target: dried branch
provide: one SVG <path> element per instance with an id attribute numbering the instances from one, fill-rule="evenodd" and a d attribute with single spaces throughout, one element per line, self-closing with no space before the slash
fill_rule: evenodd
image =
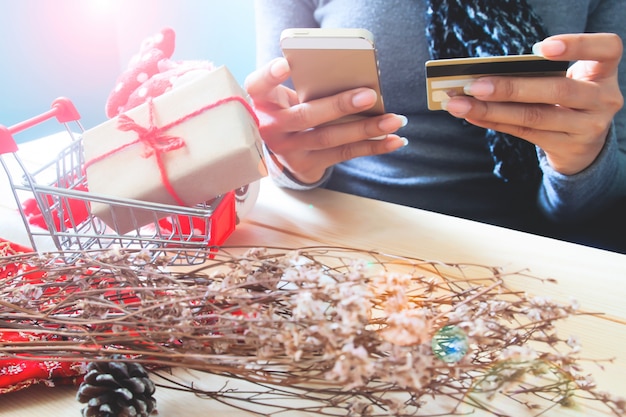
<path id="1" fill-rule="evenodd" d="M 496 397 L 510 399 L 538 415 L 556 405 L 563 406 L 579 400 L 595 400 L 617 416 L 625 413 L 625 400 L 597 391 L 589 374 L 584 374 L 576 338 L 558 336 L 555 323 L 581 313 L 575 303 L 567 305 L 506 288 L 507 277 L 497 267 L 449 264 L 346 248 L 312 247 L 292 250 L 277 248 L 233 248 L 212 253 L 208 262 L 192 269 L 168 267 L 167 259 L 156 259 L 145 251 L 82 252 L 72 263 L 60 262 L 58 255 L 8 254 L 0 259 L 0 334 L 15 332 L 29 337 L 25 342 L 0 343 L 0 356 L 28 360 L 105 361 L 122 354 L 130 361 L 150 366 L 186 368 L 240 380 L 252 384 L 246 390 L 223 387 L 205 391 L 193 386 L 181 386 L 161 372 L 167 386 L 185 390 L 240 408 L 269 416 L 296 409 L 326 416 L 361 415 L 415 415 L 424 410 L 429 398 L 447 398 L 452 407 L 441 415 L 463 414 L 462 404 L 500 415 L 493 402 Z"/>

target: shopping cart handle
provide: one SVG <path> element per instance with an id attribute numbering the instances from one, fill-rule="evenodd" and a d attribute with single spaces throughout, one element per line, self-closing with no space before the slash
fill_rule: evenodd
<path id="1" fill-rule="evenodd" d="M 52 109 L 57 110 L 55 115 L 59 123 L 66 123 L 80 120 L 80 115 L 73 103 L 68 98 L 60 97 L 53 101 L 52 105 Z"/>
<path id="2" fill-rule="evenodd" d="M 12 135 L 11 131 L 6 127 L 0 124 L 0 154 L 13 153 L 18 151 L 18 147 Z"/>
<path id="3" fill-rule="evenodd" d="M 0 124 L 0 154 L 16 152 L 18 149 L 17 144 L 12 135 L 34 126 L 47 120 L 56 117 L 59 123 L 66 123 L 80 120 L 80 115 L 73 103 L 68 98 L 60 97 L 53 101 L 51 109 L 44 113 L 16 124 L 8 128 Z"/>

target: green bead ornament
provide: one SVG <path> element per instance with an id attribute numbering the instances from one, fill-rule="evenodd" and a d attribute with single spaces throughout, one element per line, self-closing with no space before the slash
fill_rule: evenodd
<path id="1" fill-rule="evenodd" d="M 454 363 L 458 362 L 468 353 L 469 345 L 467 337 L 463 330 L 457 326 L 449 325 L 438 330 L 433 337 L 431 346 L 435 356 L 446 363 Z"/>

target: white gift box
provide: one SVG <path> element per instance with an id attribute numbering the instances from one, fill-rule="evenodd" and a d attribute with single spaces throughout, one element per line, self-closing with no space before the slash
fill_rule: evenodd
<path id="1" fill-rule="evenodd" d="M 200 71 L 183 84 L 152 100 L 83 133 L 83 141 L 89 192 L 115 198 L 130 199 L 172 205 L 192 206 L 253 182 L 267 175 L 256 118 L 245 100 L 245 93 L 225 66 L 211 71 Z M 93 202 L 91 212 L 121 234 L 154 221 L 154 212 L 133 210 L 132 217 L 128 210 L 120 206 Z M 124 120 L 135 129 L 127 130 L 120 124 Z M 158 132 L 146 133 L 152 127 Z"/>

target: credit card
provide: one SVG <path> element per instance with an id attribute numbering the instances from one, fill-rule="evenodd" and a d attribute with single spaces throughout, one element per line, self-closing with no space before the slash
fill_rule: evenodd
<path id="1" fill-rule="evenodd" d="M 493 75 L 502 76 L 564 76 L 569 65 L 569 61 L 551 61 L 537 55 L 511 55 L 489 57 L 444 59 L 427 61 L 425 65 L 428 106 L 429 110 L 442 110 L 441 102 L 446 100 L 455 95 L 464 95 L 463 88 L 472 81 L 480 77 Z"/>

